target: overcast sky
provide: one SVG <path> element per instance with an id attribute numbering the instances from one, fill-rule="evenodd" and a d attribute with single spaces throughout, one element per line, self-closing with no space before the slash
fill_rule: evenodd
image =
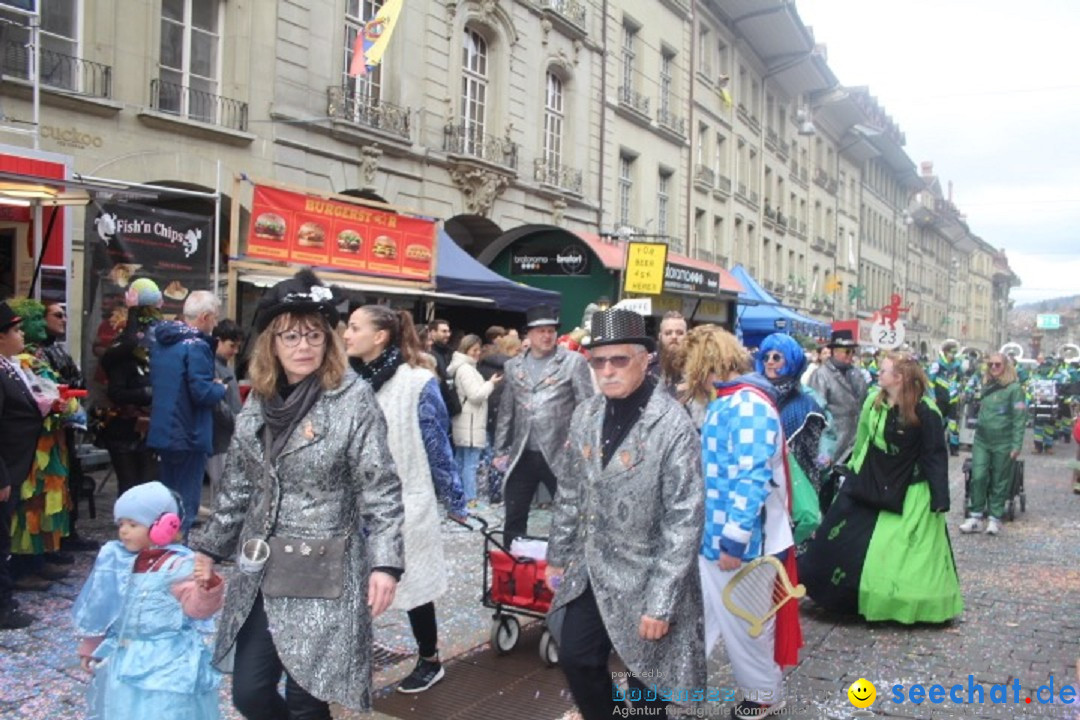
<path id="1" fill-rule="evenodd" d="M 908 156 L 916 163 L 931 160 L 944 188 L 953 181 L 954 200 L 975 233 L 994 246 L 1004 248 L 1023 284 L 1011 292 L 1017 303 L 1080 293 L 1080 2 L 1074 0 L 862 0 L 796 0 L 802 21 L 813 29 L 817 42 L 826 44 L 829 64 L 843 85 L 866 85 L 906 135 Z"/>

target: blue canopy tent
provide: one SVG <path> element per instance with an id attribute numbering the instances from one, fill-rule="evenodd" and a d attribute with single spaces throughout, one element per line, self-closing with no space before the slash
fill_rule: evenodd
<path id="1" fill-rule="evenodd" d="M 477 261 L 455 243 L 451 237 L 440 228 L 438 232 L 438 248 L 436 272 L 436 290 L 441 293 L 449 293 L 467 296 L 478 296 L 493 299 L 496 309 L 523 313 L 529 308 L 539 304 L 548 304 L 558 309 L 561 303 L 561 297 L 559 293 L 519 284 L 503 277 Z"/>
<path id="2" fill-rule="evenodd" d="M 744 287 L 745 291 L 738 296 L 737 328 L 741 333 L 743 344 L 747 347 L 757 347 L 767 335 L 777 332 L 784 332 L 790 334 L 827 335 L 829 331 L 829 324 L 804 316 L 781 304 L 758 284 L 740 263 L 731 269 L 731 273 Z"/>

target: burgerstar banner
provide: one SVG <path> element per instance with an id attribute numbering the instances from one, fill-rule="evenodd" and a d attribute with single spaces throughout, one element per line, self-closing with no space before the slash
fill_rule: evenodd
<path id="1" fill-rule="evenodd" d="M 255 185 L 247 244 L 247 256 L 310 265 L 416 282 L 433 283 L 436 228 L 434 222 L 350 203 L 274 188 Z"/>

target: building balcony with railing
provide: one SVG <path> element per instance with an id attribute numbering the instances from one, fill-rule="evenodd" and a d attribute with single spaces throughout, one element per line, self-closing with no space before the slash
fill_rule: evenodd
<path id="1" fill-rule="evenodd" d="M 829 242 L 826 246 L 825 251 L 826 255 L 831 257 L 835 257 L 837 249 L 837 242 Z"/>
<path id="2" fill-rule="evenodd" d="M 558 188 L 562 190 L 580 195 L 583 193 L 583 174 L 581 170 L 573 168 L 561 163 L 552 162 L 538 157 L 534 162 L 534 179 L 542 184 Z"/>
<path id="3" fill-rule="evenodd" d="M 775 151 L 779 141 L 779 137 L 777 131 L 771 127 L 766 129 L 765 134 L 765 140 L 766 146 Z"/>
<path id="4" fill-rule="evenodd" d="M 444 138 L 443 151 L 456 155 L 467 156 L 516 170 L 518 166 L 518 145 L 508 139 L 484 133 L 482 126 L 474 124 L 449 124 L 444 127 Z"/>
<path id="5" fill-rule="evenodd" d="M 41 48 L 38 74 L 41 86 L 76 94 L 105 99 L 111 98 L 112 68 L 103 64 Z M 0 71 L 5 79 L 17 79 L 32 83 L 30 48 L 23 42 L 5 41 L 0 48 L 2 54 Z"/>
<path id="6" fill-rule="evenodd" d="M 824 251 L 826 247 L 826 242 L 824 237 L 818 235 L 813 238 L 811 243 L 811 247 L 815 250 Z"/>
<path id="7" fill-rule="evenodd" d="M 176 115 L 191 120 L 219 126 L 233 130 L 246 132 L 248 123 L 248 107 L 247 103 L 208 92 L 154 78 L 151 82 L 150 93 L 150 107 L 159 112 Z"/>
<path id="8" fill-rule="evenodd" d="M 686 137 L 686 122 L 685 118 L 678 116 L 670 111 L 661 107 L 657 113 L 657 123 L 662 128 L 681 137 Z"/>
<path id="9" fill-rule="evenodd" d="M 335 86 L 328 88 L 328 115 L 332 118 L 393 134 L 405 139 L 410 139 L 410 108 L 400 106 Z"/>
<path id="10" fill-rule="evenodd" d="M 702 189 L 708 190 L 714 188 L 716 178 L 714 170 L 708 166 L 699 164 L 695 166 L 694 181 L 695 185 Z"/>
<path id="11" fill-rule="evenodd" d="M 574 26 L 584 35 L 586 28 L 586 8 L 585 4 L 576 0 L 536 0 L 536 5 L 543 10 L 553 15 L 556 20 L 562 20 Z"/>
<path id="12" fill-rule="evenodd" d="M 641 115 L 649 116 L 650 99 L 641 93 L 630 87 L 624 86 L 620 86 L 618 90 L 618 101 L 620 106 L 628 109 Z"/>

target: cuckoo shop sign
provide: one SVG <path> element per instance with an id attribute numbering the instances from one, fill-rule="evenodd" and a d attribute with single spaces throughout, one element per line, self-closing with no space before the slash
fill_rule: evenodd
<path id="1" fill-rule="evenodd" d="M 720 276 L 718 272 L 698 268 L 669 261 L 665 268 L 665 291 L 671 291 L 709 295 L 714 295 L 719 292 L 720 282 Z"/>
<path id="2" fill-rule="evenodd" d="M 431 221 L 376 209 L 365 206 L 277 188 L 255 185 L 250 224 L 247 240 L 247 255 L 251 257 L 312 265 L 396 279 L 433 283 L 436 229 Z"/>

